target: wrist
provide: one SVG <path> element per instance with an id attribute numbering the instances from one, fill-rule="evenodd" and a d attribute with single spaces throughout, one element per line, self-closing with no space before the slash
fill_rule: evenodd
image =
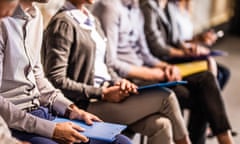
<path id="1" fill-rule="evenodd" d="M 76 109 L 78 107 L 74 104 L 72 104 L 68 106 L 65 112 L 64 117 L 70 118 L 70 116 L 74 109 Z"/>
<path id="2" fill-rule="evenodd" d="M 107 92 L 107 88 L 103 87 L 102 86 L 102 90 L 101 99 L 104 100 L 105 100 L 105 95 Z"/>

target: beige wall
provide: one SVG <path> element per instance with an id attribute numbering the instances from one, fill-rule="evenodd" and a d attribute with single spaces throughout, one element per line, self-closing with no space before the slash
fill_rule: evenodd
<path id="1" fill-rule="evenodd" d="M 192 9 L 192 17 L 194 24 L 195 31 L 196 33 L 208 28 L 214 26 L 221 24 L 229 20 L 231 17 L 233 13 L 233 0 L 192 0 L 192 5 L 191 3 Z"/>
<path id="2" fill-rule="evenodd" d="M 233 0 L 192 0 L 191 7 L 192 5 L 192 20 L 193 18 L 195 32 L 197 33 L 212 26 L 215 26 L 229 20 L 233 12 L 232 6 L 233 2 Z M 45 25 L 47 24 L 51 16 L 55 13 L 58 8 L 60 8 L 64 1 L 65 0 L 50 0 L 49 4 L 39 5 L 43 13 L 44 17 L 44 21 Z"/>
<path id="3" fill-rule="evenodd" d="M 233 12 L 233 0 L 212 0 L 211 13 L 211 21 L 210 19 L 211 25 L 217 25 L 222 23 L 228 21 L 231 16 L 232 16 Z"/>

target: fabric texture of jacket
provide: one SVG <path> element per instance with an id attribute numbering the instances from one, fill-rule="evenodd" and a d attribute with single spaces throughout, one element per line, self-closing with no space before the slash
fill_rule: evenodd
<path id="1" fill-rule="evenodd" d="M 1 98 L 0 103 L 1 115 L 7 123 L 10 128 L 40 135 L 51 138 L 53 134 L 55 126 L 55 122 L 48 121 L 37 117 L 31 116 L 18 110 L 32 108 L 33 107 L 44 106 L 54 110 L 60 115 L 64 115 L 67 108 L 72 102 L 65 98 L 61 92 L 53 87 L 51 83 L 45 78 L 40 58 L 40 53 L 42 41 L 42 32 L 43 28 L 42 23 L 42 17 L 39 9 L 33 5 L 27 13 L 19 6 L 16 9 L 12 17 L 3 18 L 0 22 L 0 68 L 1 66 L 0 75 L 0 92 Z M 10 102 L 14 104 L 16 106 L 11 106 Z"/>
<path id="2" fill-rule="evenodd" d="M 100 98 L 102 94 L 102 89 L 97 87 L 93 86 L 94 73 L 95 49 L 96 47 L 94 41 L 92 40 L 90 30 L 83 29 L 74 19 L 67 14 L 67 9 L 63 7 L 52 19 L 49 24 L 45 32 L 45 38 L 43 44 L 43 52 L 42 50 L 44 67 L 48 79 L 52 82 L 54 86 L 62 90 L 63 93 L 77 104 L 81 108 L 86 109 L 91 98 Z M 120 79 L 113 70 L 110 68 L 108 69 L 113 81 Z M 98 31 L 103 38 L 104 34 L 101 30 L 100 23 L 95 19 L 95 25 Z M 105 58 L 110 58 L 107 50 Z"/>
<path id="3" fill-rule="evenodd" d="M 182 44 L 179 38 L 179 31 L 178 27 L 174 13 L 176 12 L 175 6 L 171 3 L 168 3 L 166 8 L 164 9 L 161 8 L 157 1 L 159 0 L 140 0 L 140 7 L 144 16 L 145 20 L 144 28 L 146 37 L 150 50 L 154 56 L 159 57 L 157 58 L 163 59 L 169 56 L 170 54 L 169 50 L 173 47 L 178 47 Z"/>

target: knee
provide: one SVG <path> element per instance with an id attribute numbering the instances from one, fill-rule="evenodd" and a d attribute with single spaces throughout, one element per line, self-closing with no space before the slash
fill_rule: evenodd
<path id="1" fill-rule="evenodd" d="M 173 91 L 171 91 L 165 102 L 168 104 L 166 105 L 170 105 L 173 106 L 171 105 L 178 106 L 179 105 L 178 102 L 176 95 Z"/>
<path id="2" fill-rule="evenodd" d="M 117 135 L 115 140 L 114 143 L 119 144 L 131 144 L 131 140 L 127 137 L 121 134 L 120 134 L 118 135 Z"/>
<path id="3" fill-rule="evenodd" d="M 172 137 L 172 126 L 171 122 L 168 118 L 162 117 L 158 119 L 157 118 L 154 125 L 155 129 L 154 133 L 151 135 L 156 135 L 154 136 L 159 135 L 168 137 Z"/>
<path id="4" fill-rule="evenodd" d="M 162 117 L 158 119 L 157 119 L 155 123 L 155 125 L 158 131 L 159 130 L 171 130 L 172 129 L 172 125 L 170 120 L 168 118 Z"/>
<path id="5" fill-rule="evenodd" d="M 201 84 L 207 84 L 204 82 L 209 82 L 216 81 L 216 79 L 214 75 L 210 72 L 208 71 L 203 72 L 201 73 L 201 77 L 198 79 Z"/>

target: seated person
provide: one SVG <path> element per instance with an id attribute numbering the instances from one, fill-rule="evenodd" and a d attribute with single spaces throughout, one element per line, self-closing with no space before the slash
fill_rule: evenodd
<path id="1" fill-rule="evenodd" d="M 189 0 L 169 0 L 173 6 L 174 10 L 175 8 L 176 22 L 179 29 L 179 39 L 182 41 L 190 41 L 194 43 L 199 43 L 199 45 L 201 45 L 206 46 L 211 48 L 212 45 L 216 42 L 218 38 L 223 36 L 223 32 L 221 31 L 216 32 L 212 29 L 204 31 L 198 34 L 194 35 L 194 29 L 193 23 L 191 17 L 192 11 L 191 2 L 193 1 Z M 227 82 L 228 81 L 230 76 L 230 72 L 228 68 L 221 64 L 217 63 L 217 67 L 218 71 L 217 76 L 219 83 L 221 89 L 222 89 L 226 86 Z M 233 131 L 232 132 L 233 135 L 237 135 L 237 133 Z M 210 133 L 209 136 L 212 136 Z"/>
<path id="2" fill-rule="evenodd" d="M 69 118 L 82 120 L 91 125 L 93 121 L 101 121 L 98 117 L 78 108 L 69 100 L 64 97 L 62 93 L 54 88 L 47 80 L 44 76 L 41 63 L 40 62 L 40 51 L 42 39 L 42 20 L 40 12 L 33 4 L 34 0 L 21 0 L 12 17 L 4 18 L 0 20 L 0 66 L 1 64 L 0 79 L 0 115 L 5 121 L 12 132 L 12 135 L 17 138 L 24 141 L 28 141 L 34 144 L 44 144 L 42 143 L 53 144 L 61 143 L 68 144 L 78 142 L 87 142 L 89 141 L 87 137 L 77 132 L 84 129 L 70 122 L 62 123 L 56 123 L 51 121 L 53 118 L 48 110 L 56 112 L 60 116 L 64 116 Z M 120 142 L 124 144 L 131 144 L 130 140 L 120 134 L 113 143 L 116 144 Z M 109 144 L 110 143 L 101 141 L 97 143 Z M 46 2 L 46 0 L 37 0 L 37 2 Z M 96 142 L 90 141 L 91 144 L 95 144 Z"/>
<path id="3" fill-rule="evenodd" d="M 196 43 L 200 46 L 202 45 L 207 47 L 211 47 L 216 41 L 218 38 L 219 37 L 223 36 L 220 31 L 216 33 L 214 30 L 209 30 L 196 35 L 194 35 L 193 28 L 193 23 L 191 20 L 191 8 L 190 6 L 191 0 L 169 0 L 173 5 L 173 9 L 175 10 L 176 20 L 177 26 L 179 30 L 179 34 L 178 35 L 180 40 L 183 41 L 190 41 L 194 43 Z M 217 76 L 219 83 L 221 89 L 223 89 L 226 85 L 229 79 L 230 75 L 230 70 L 226 67 L 223 65 L 219 63 L 217 63 Z"/>
<path id="4" fill-rule="evenodd" d="M 177 72 L 177 68 L 174 68 L 169 72 L 169 67 L 175 67 L 165 63 L 165 67 L 158 67 L 161 62 L 151 55 L 147 46 L 144 35 L 143 28 L 144 21 L 142 15 L 138 6 L 138 2 L 133 0 L 100 0 L 94 7 L 93 12 L 100 20 L 107 36 L 110 48 L 112 59 L 110 65 L 114 69 L 122 76 L 130 79 L 147 80 L 153 82 L 152 80 L 158 81 L 170 81 L 172 80 L 167 73 L 172 73 L 173 77 L 182 79 Z M 190 121 L 193 121 L 197 123 L 189 122 L 193 125 L 189 126 L 190 130 L 194 129 L 201 134 L 202 126 L 206 121 L 209 122 L 213 131 L 217 136 L 220 144 L 232 144 L 233 142 L 230 132 L 231 127 L 228 119 L 219 88 L 212 73 L 207 71 L 184 77 L 183 79 L 188 81 L 188 85 L 183 85 L 179 91 L 175 91 L 177 96 L 180 97 L 182 93 L 186 93 L 190 104 L 191 114 Z M 157 79 L 163 73 L 165 77 L 161 79 Z M 165 73 L 156 72 L 159 71 L 165 71 Z M 155 0 L 151 0 L 151 2 L 156 2 Z"/>
<path id="5" fill-rule="evenodd" d="M 15 138 L 11 136 L 11 133 L 2 117 L 0 115 L 0 136 L 1 140 L 0 138 L 1 143 L 16 144 L 29 144 L 26 142 L 21 142 L 19 141 Z M 18 1 L 18 0 L 9 1 L 7 0 L 0 0 L 0 19 L 4 17 L 12 15 L 12 13 L 14 12 L 16 5 L 17 7 Z"/>
<path id="6" fill-rule="evenodd" d="M 109 58 L 111 58 L 108 47 L 107 42 L 101 29 L 100 24 L 90 12 L 86 9 L 85 4 L 93 4 L 94 0 L 87 1 L 85 0 L 68 0 L 63 7 L 51 20 L 45 31 L 43 46 L 43 63 L 45 72 L 47 77 L 56 87 L 61 89 L 65 95 L 75 102 L 76 105 L 98 116 L 105 121 L 118 123 L 128 125 L 131 130 L 142 134 L 148 136 L 148 144 L 157 144 L 161 143 L 168 144 L 172 144 L 174 140 L 178 144 L 190 144 L 188 136 L 178 103 L 174 93 L 166 88 L 156 88 L 138 93 L 136 85 L 128 81 L 117 76 L 116 74 L 108 65 Z"/>
<path id="7" fill-rule="evenodd" d="M 140 3 L 141 9 L 143 13 L 145 20 L 149 22 L 144 24 L 144 28 L 147 41 L 150 50 L 152 54 L 160 59 L 162 59 L 172 63 L 176 63 L 178 61 L 173 61 L 172 57 L 179 57 L 194 56 L 207 54 L 211 51 L 208 48 L 201 45 L 198 42 L 194 41 L 187 42 L 181 39 L 181 31 L 179 23 L 179 18 L 177 18 L 180 14 L 177 8 L 170 2 L 163 0 L 141 0 Z M 229 78 L 229 70 L 220 64 L 217 64 L 214 58 L 208 57 L 209 66 L 209 70 L 218 78 L 221 88 L 223 88 Z M 184 32 L 185 35 L 190 32 Z"/>
<path id="8" fill-rule="evenodd" d="M 178 26 L 179 32 L 179 39 L 182 41 L 196 41 L 201 44 L 203 44 L 207 46 L 211 46 L 215 43 L 219 36 L 217 34 L 214 30 L 208 30 L 195 35 L 194 34 L 194 28 L 191 16 L 192 13 L 191 0 L 169 0 L 174 6 L 176 18 L 176 22 Z"/>
<path id="9" fill-rule="evenodd" d="M 149 47 L 153 55 L 161 59 L 166 59 L 170 61 L 169 58 L 174 56 L 183 57 L 187 55 L 191 55 L 189 48 L 184 48 L 184 41 L 180 38 L 182 37 L 179 23 L 180 16 L 182 12 L 177 9 L 176 2 L 174 4 L 170 1 L 167 5 L 167 1 L 161 0 L 147 0 L 142 2 L 141 0 L 140 5 L 145 18 L 148 22 L 144 24 L 146 37 Z M 229 74 L 228 70 L 219 64 L 217 66 L 214 59 L 210 57 L 209 61 L 211 66 L 210 68 L 219 81 L 220 87 L 223 88 L 226 83 Z M 200 50 L 199 54 L 204 53 L 209 51 L 209 50 L 199 45 L 198 46 L 197 50 Z M 202 139 L 198 137 L 200 141 L 203 141 L 205 132 L 206 131 L 202 130 L 203 134 L 195 134 L 199 136 L 202 135 Z M 185 35 L 189 35 L 190 32 L 184 32 Z M 187 16 L 181 16 L 186 20 Z M 192 26 L 187 26 L 188 29 Z M 177 4 L 181 3 L 179 0 Z M 196 141 L 192 139 L 193 142 Z M 183 0 L 183 2 L 187 2 L 185 1 Z M 182 49 L 179 47 L 183 47 Z M 190 37 L 186 36 L 184 37 Z M 190 133 L 193 134 L 193 132 Z"/>

